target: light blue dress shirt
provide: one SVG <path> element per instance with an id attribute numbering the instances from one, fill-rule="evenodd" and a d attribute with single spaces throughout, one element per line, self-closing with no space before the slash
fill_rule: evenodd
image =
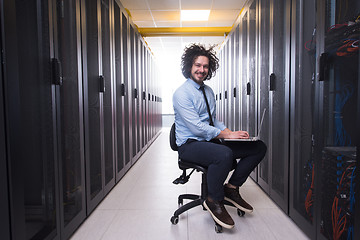
<path id="1" fill-rule="evenodd" d="M 221 131 L 227 127 L 224 124 L 216 119 L 216 105 L 214 92 L 209 86 L 205 85 L 205 91 L 213 120 L 214 126 L 210 126 L 209 116 L 205 100 L 199 84 L 189 78 L 176 90 L 173 96 L 173 106 L 175 114 L 176 143 L 179 147 L 189 139 L 194 139 L 200 141 L 204 140 L 209 141 L 219 135 Z"/>

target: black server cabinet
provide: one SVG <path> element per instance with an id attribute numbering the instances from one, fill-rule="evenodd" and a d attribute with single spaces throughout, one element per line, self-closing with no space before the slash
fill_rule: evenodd
<path id="1" fill-rule="evenodd" d="M 270 159 L 269 174 L 271 175 L 270 190 L 270 197 L 283 209 L 286 214 L 288 211 L 289 153 L 289 116 L 290 106 L 289 102 L 290 96 L 290 43 L 291 1 L 287 0 L 281 1 L 272 1 L 272 22 L 274 22 L 272 29 L 272 33 L 270 45 L 270 63 L 271 63 L 269 75 L 267 75 L 269 91 L 269 112 L 270 140 L 269 153 Z"/>
<path id="2" fill-rule="evenodd" d="M 228 89 L 229 99 L 230 103 L 228 107 L 230 111 L 229 116 L 230 121 L 229 122 L 228 128 L 232 130 L 238 130 L 236 129 L 235 128 L 235 99 L 234 95 L 235 87 L 235 62 L 236 64 L 235 57 L 235 41 L 236 31 L 234 31 L 229 40 L 230 46 L 229 52 L 229 56 L 231 60 L 229 63 L 230 63 L 230 75 L 228 81 L 229 81 L 229 85 Z"/>
<path id="3" fill-rule="evenodd" d="M 135 133 L 134 138 L 135 148 L 134 155 L 135 153 L 134 161 L 135 161 L 139 158 L 141 154 L 140 139 L 140 134 L 141 130 L 140 119 L 141 115 L 140 114 L 140 104 L 141 98 L 140 100 L 141 92 L 140 82 L 141 80 L 141 75 L 140 68 L 141 70 L 140 53 L 140 49 L 141 43 L 139 34 L 135 31 L 134 38 L 134 55 L 133 53 L 134 59 L 134 77 L 131 79 L 134 81 L 133 86 L 134 111 L 135 117 L 133 120 L 134 122 Z"/>
<path id="4" fill-rule="evenodd" d="M 223 82 L 223 117 L 224 117 L 223 121 L 226 126 L 228 126 L 229 122 L 229 104 L 228 91 L 228 87 L 230 79 L 229 68 L 230 63 L 229 54 L 229 46 L 228 42 L 229 42 L 228 40 L 226 45 L 225 43 L 223 50 L 224 54 L 224 62 L 226 62 L 226 63 L 224 67 L 223 77 L 224 75 Z"/>
<path id="5" fill-rule="evenodd" d="M 355 189 L 358 185 L 359 133 L 359 58 L 358 45 L 360 30 L 358 19 L 360 7 L 358 1 L 347 2 L 351 7 L 345 7 L 341 1 L 295 1 L 292 7 L 292 19 L 291 80 L 292 84 L 291 93 L 291 138 L 290 151 L 291 155 L 290 182 L 290 215 L 299 226 L 313 239 L 358 239 L 359 216 L 354 212 L 358 210 L 358 204 L 355 200 L 357 195 Z"/>
<path id="6" fill-rule="evenodd" d="M 0 235 L 5 239 L 10 239 L 10 220 L 9 205 L 8 198 L 9 200 L 8 178 L 7 165 L 6 148 L 5 141 L 6 143 L 5 123 L 4 98 L 4 89 L 3 74 L 2 65 L 0 65 L 0 160 L 0 189 L 2 189 L 2 193 L 0 197 Z M 1 40 L 4 32 L 0 31 Z M 1 26 L 0 29 L 3 29 L 3 26 Z M 3 58 L 2 54 L 1 56 L 2 60 Z M 3 12 L 0 13 L 3 15 Z M 3 48 L 3 44 L 1 47 Z"/>
<path id="7" fill-rule="evenodd" d="M 129 70 L 129 53 L 130 55 L 129 48 L 129 20 L 127 15 L 124 11 L 121 14 L 122 23 L 121 21 L 122 27 L 122 58 L 123 62 L 122 66 L 123 88 L 123 111 L 124 109 L 123 116 L 123 125 L 125 156 L 125 164 L 131 163 L 132 156 L 131 155 L 132 142 L 131 131 L 131 102 L 131 98 L 130 100 L 131 93 L 129 90 L 130 79 Z"/>
<path id="8" fill-rule="evenodd" d="M 144 108 L 144 139 L 145 147 L 147 147 L 148 143 L 148 111 L 149 107 L 148 96 L 148 87 L 149 71 L 148 60 L 149 62 L 148 49 L 145 49 L 144 52 L 144 68 L 145 73 L 144 84 L 143 96 Z"/>
<path id="9" fill-rule="evenodd" d="M 145 74 L 146 78 L 145 85 L 145 106 L 145 141 L 148 146 L 149 143 L 149 81 L 150 77 L 149 58 L 149 52 L 150 51 L 146 50 L 145 55 Z"/>
<path id="10" fill-rule="evenodd" d="M 257 21 L 258 21 L 257 5 L 257 1 L 255 0 L 250 3 L 248 11 L 249 16 L 248 19 L 248 45 L 247 52 L 248 50 L 247 59 L 248 63 L 247 68 L 248 73 L 247 74 L 248 78 L 242 80 L 248 81 L 249 90 L 247 94 L 247 109 L 248 107 L 247 116 L 247 130 L 249 134 L 254 136 L 258 132 L 256 131 L 257 121 L 257 114 L 258 84 L 256 80 L 257 78 L 257 67 L 258 67 L 256 63 L 258 51 L 257 47 L 258 41 Z"/>
<path id="11" fill-rule="evenodd" d="M 258 170 L 258 181 L 261 186 L 280 207 L 287 213 L 288 211 L 288 190 L 289 146 L 287 140 L 289 136 L 289 107 L 290 85 L 289 79 L 290 57 L 290 1 L 285 0 L 283 1 L 259 1 L 259 47 L 257 81 L 259 94 L 257 103 L 259 108 L 258 119 L 259 124 L 264 113 L 264 118 L 261 133 L 261 139 L 267 144 L 268 148 L 267 155 L 260 164 Z"/>
<path id="12" fill-rule="evenodd" d="M 264 110 L 266 111 L 262 125 L 261 136 L 262 141 L 266 144 L 268 148 L 267 153 L 264 158 L 261 162 L 258 167 L 258 182 L 264 191 L 270 195 L 271 175 L 270 171 L 272 167 L 271 161 L 271 157 L 272 149 L 270 137 L 271 127 L 270 122 L 271 118 L 270 107 L 270 100 L 269 77 L 270 68 L 272 68 L 272 62 L 270 59 L 270 52 L 272 49 L 270 45 L 271 38 L 273 37 L 272 33 L 273 25 L 282 25 L 282 23 L 274 22 L 275 24 L 270 25 L 272 13 L 270 12 L 275 9 L 270 7 L 271 1 L 261 0 L 263 1 L 259 1 L 259 5 L 258 9 L 259 15 L 259 53 L 258 60 L 259 64 L 258 71 L 259 95 L 259 110 L 262 115 Z"/>
<path id="13" fill-rule="evenodd" d="M 116 140 L 115 144 L 116 154 L 116 183 L 120 180 L 128 169 L 129 169 L 130 165 L 125 162 L 125 136 L 124 132 L 125 116 L 124 105 L 125 87 L 123 73 L 123 65 L 124 61 L 122 51 L 122 33 L 123 35 L 122 26 L 122 13 L 123 9 L 120 1 L 115 0 L 114 3 L 114 42 L 113 46 L 114 52 L 114 65 L 115 91 L 115 103 L 116 119 Z"/>
<path id="14" fill-rule="evenodd" d="M 224 52 L 223 47 L 220 51 L 219 56 L 219 74 L 218 72 L 219 79 L 217 82 L 217 90 L 218 94 L 217 99 L 218 100 L 217 105 L 217 117 L 220 121 L 224 122 L 223 107 L 223 98 L 222 100 L 223 92 L 222 94 L 223 88 L 223 83 L 222 79 L 224 79 L 224 65 L 225 67 L 224 60 Z"/>
<path id="15" fill-rule="evenodd" d="M 60 238 L 65 239 L 69 237 L 85 217 L 85 182 L 82 115 L 82 90 L 80 60 L 80 6 L 79 1 L 44 1 L 40 2 L 26 1 L 4 1 L 3 46 L 5 55 L 4 68 L 4 80 L 6 128 L 6 141 L 8 173 L 11 234 L 11 239 L 25 239 L 36 238 L 47 239 Z"/>
<path id="16" fill-rule="evenodd" d="M 249 1 L 245 7 L 240 17 L 241 19 L 242 29 L 241 33 L 242 37 L 241 41 L 242 43 L 242 57 L 241 80 L 244 91 L 242 94 L 242 108 L 241 117 L 243 121 L 242 129 L 250 133 L 248 134 L 255 136 L 257 133 L 256 129 L 258 117 L 258 107 L 257 101 L 259 93 L 258 92 L 258 84 L 256 80 L 257 76 L 257 63 L 256 65 L 258 51 L 257 46 L 258 39 L 257 38 L 258 34 L 257 27 L 258 16 L 257 9 L 257 0 Z M 258 179 L 258 168 L 256 168 L 250 175 L 256 182 Z"/>
<path id="17" fill-rule="evenodd" d="M 142 120 L 143 116 L 143 103 L 142 99 L 143 85 L 143 43 L 140 36 L 138 42 L 138 71 L 137 94 L 137 101 L 138 99 L 137 106 L 138 118 L 137 122 L 138 126 L 137 142 L 139 154 L 143 154 L 143 146 L 142 142 L 143 136 L 142 134 L 143 130 Z"/>
<path id="18" fill-rule="evenodd" d="M 223 110 L 218 111 L 223 117 L 225 122 L 229 127 L 246 130 L 252 135 L 258 134 L 261 120 L 264 113 L 264 119 L 260 137 L 268 145 L 268 153 L 257 169 L 252 172 L 251 176 L 272 198 L 284 211 L 288 212 L 288 192 L 289 144 L 287 140 L 289 136 L 289 130 L 290 62 L 290 17 L 291 1 L 265 1 L 259 0 L 248 2 L 235 24 L 233 29 L 219 54 L 220 61 L 225 61 L 224 66 L 221 70 L 225 70 L 226 74 L 221 72 L 218 91 L 223 93 L 226 100 L 222 101 L 219 94 L 219 101 Z"/>
<path id="19" fill-rule="evenodd" d="M 80 9 L 80 1 L 53 1 L 54 27 L 54 51 L 55 65 L 58 60 L 61 65 L 62 78 L 57 76 L 55 71 L 51 72 L 55 75 L 55 85 L 56 117 L 57 143 L 57 156 L 59 160 L 59 180 L 60 200 L 61 238 L 66 239 L 73 233 L 85 217 L 86 206 L 85 201 L 85 180 L 84 143 L 82 85 L 81 52 Z"/>
<path id="20" fill-rule="evenodd" d="M 359 174 L 356 176 L 359 176 L 360 163 L 359 159 L 360 153 L 360 149 L 359 145 L 360 141 L 360 126 L 358 125 L 357 124 L 356 134 L 357 138 L 356 140 L 358 144 L 357 149 L 357 153 L 356 151 L 357 157 L 356 167 L 357 169 L 356 174 Z M 357 217 L 357 221 L 355 221 L 354 226 L 354 239 L 356 239 L 360 237 L 360 222 L 359 217 Z M 358 97 L 357 104 L 357 122 L 359 122 L 360 120 L 360 89 L 358 85 L 357 94 L 357 99 Z M 355 208 L 355 216 L 360 216 L 360 209 L 359 204 L 358 202 Z M 360 190 L 360 184 L 357 184 L 355 185 L 355 189 L 356 197 L 358 198 Z M 358 69 L 360 69 L 360 55 L 359 53 L 358 62 Z M 358 74 L 358 83 L 360 83 L 360 74 Z M 357 179 L 357 183 L 360 181 L 358 180 Z"/>
<path id="21" fill-rule="evenodd" d="M 6 201 L 10 204 L 8 218 L 10 225 L 12 239 L 28 239 L 38 235 L 46 237 L 60 237 L 59 189 L 59 182 L 57 159 L 55 148 L 56 137 L 55 132 L 55 115 L 53 97 L 55 87 L 50 80 L 50 70 L 48 66 L 50 62 L 50 35 L 49 30 L 46 26 L 49 22 L 48 4 L 44 4 L 39 10 L 35 4 L 20 5 L 18 1 L 4 1 L 2 31 L 2 41 L 4 52 L 4 94 L 6 125 L 6 156 L 8 173 L 9 195 Z M 26 48 L 32 49 L 31 54 L 25 54 Z M 43 41 L 46 45 L 34 44 L 30 47 L 30 43 L 41 43 Z M 45 185 L 41 184 L 45 179 L 49 182 Z M 39 83 L 43 84 L 42 88 L 38 88 Z M 26 29 L 30 32 L 18 31 Z M 42 128 L 42 123 L 48 123 Z M 47 61 L 42 62 L 42 58 Z M 43 196 L 45 201 L 41 201 Z M 37 18 L 39 13 L 41 17 Z"/>
<path id="22" fill-rule="evenodd" d="M 135 95 L 136 99 L 136 108 L 137 118 L 136 122 L 137 126 L 137 152 L 138 156 L 140 156 L 142 152 L 141 142 L 142 138 L 142 126 L 141 122 L 142 116 L 142 97 L 141 99 L 142 93 L 142 77 L 143 79 L 142 72 L 142 66 L 143 68 L 142 59 L 142 44 L 141 37 L 139 33 L 137 33 L 137 42 L 136 44 L 137 48 L 136 53 L 137 51 L 137 59 L 136 63 L 137 67 L 137 72 L 136 91 Z"/>
<path id="23" fill-rule="evenodd" d="M 319 167 L 314 171 L 317 177 L 317 194 L 318 207 L 316 212 L 317 216 L 317 239 L 354 239 L 354 224 L 357 220 L 355 213 L 355 185 L 359 183 L 356 166 L 358 160 L 357 149 L 359 145 L 356 133 L 360 123 L 356 113 L 358 108 L 359 68 L 359 52 L 360 26 L 360 3 L 356 1 L 349 1 L 350 7 L 346 8 L 341 1 L 324 1 L 318 4 L 318 33 L 317 37 L 319 61 L 318 76 L 317 82 L 320 90 L 316 93 L 319 104 L 319 128 L 315 140 L 315 152 L 317 157 L 315 163 Z"/>
<path id="24" fill-rule="evenodd" d="M 289 215 L 302 230 L 310 237 L 314 239 L 316 235 L 316 219 L 315 208 L 317 204 L 315 200 L 315 171 L 319 166 L 315 165 L 314 142 L 315 115 L 318 111 L 315 101 L 315 92 L 316 62 L 316 38 L 315 34 L 316 22 L 316 0 L 312 1 L 293 1 L 291 9 L 292 13 L 291 48 L 291 86 L 290 115 L 290 176 Z"/>
<path id="25" fill-rule="evenodd" d="M 150 78 L 148 82 L 149 84 L 149 95 L 148 93 L 149 99 L 149 142 L 152 143 L 154 130 L 154 98 L 153 91 L 154 93 L 153 82 L 153 76 L 154 72 L 151 54 L 149 60 L 150 58 L 149 65 L 150 67 L 149 72 Z"/>
<path id="26" fill-rule="evenodd" d="M 144 151 L 146 147 L 146 133 L 145 135 L 146 129 L 146 90 L 145 86 L 146 82 L 146 46 L 144 43 L 141 48 L 141 62 L 142 70 L 141 68 L 142 73 L 141 82 L 141 89 L 142 89 L 140 98 L 141 104 L 141 149 Z"/>
<path id="27" fill-rule="evenodd" d="M 240 126 L 241 130 L 247 130 L 248 114 L 247 102 L 248 94 L 248 81 L 247 82 L 248 76 L 248 50 L 247 52 L 248 46 L 248 11 L 244 9 L 244 13 L 239 17 L 241 18 L 240 25 L 240 53 L 241 58 L 240 65 L 241 69 L 240 74 L 240 84 L 239 82 L 240 89 L 239 94 L 240 92 L 239 101 L 241 102 L 239 110 L 240 118 L 241 125 Z"/>
<path id="28" fill-rule="evenodd" d="M 108 191 L 114 186 L 115 182 L 114 172 L 115 160 L 114 152 L 113 109 L 113 96 L 112 71 L 111 64 L 112 60 L 110 51 L 111 47 L 110 32 L 110 16 L 111 6 L 109 1 L 83 1 L 84 6 L 83 11 L 83 35 L 82 42 L 85 47 L 83 55 L 84 88 L 85 138 L 87 182 L 87 209 L 90 213 L 103 198 Z"/>
<path id="29" fill-rule="evenodd" d="M 129 72 L 129 109 L 131 109 L 131 114 L 129 114 L 131 119 L 130 122 L 130 127 L 131 131 L 130 134 L 131 142 L 130 140 L 131 146 L 131 152 L 132 164 L 133 164 L 136 158 L 137 150 L 136 142 L 137 130 L 136 121 L 137 117 L 136 110 L 136 102 L 137 102 L 135 97 L 136 85 L 136 80 L 137 76 L 136 71 L 136 61 L 137 57 L 135 52 L 136 48 L 135 40 L 136 38 L 135 25 L 134 27 L 131 23 L 129 26 L 129 46 L 130 44 L 129 51 L 129 57 L 130 61 Z"/>
<path id="30" fill-rule="evenodd" d="M 241 70 L 240 57 L 240 45 L 241 47 L 240 40 L 240 24 L 237 24 L 235 31 L 234 44 L 234 86 L 233 90 L 234 106 L 234 123 L 232 131 L 233 130 L 241 130 L 241 121 L 240 117 L 241 107 L 241 94 L 240 96 L 241 91 L 240 78 L 241 80 L 240 72 L 241 74 L 240 68 Z"/>

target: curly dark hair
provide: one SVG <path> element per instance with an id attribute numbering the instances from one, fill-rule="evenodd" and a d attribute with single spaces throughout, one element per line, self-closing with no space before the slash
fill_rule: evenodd
<path id="1" fill-rule="evenodd" d="M 182 74 L 183 74 L 185 78 L 189 78 L 191 75 L 191 69 L 194 62 L 196 58 L 200 56 L 204 56 L 208 58 L 209 60 L 209 71 L 207 77 L 203 80 L 208 80 L 215 76 L 217 70 L 219 66 L 219 59 L 216 57 L 214 49 L 215 46 L 211 46 L 208 50 L 203 45 L 197 44 L 191 44 L 190 46 L 186 47 L 182 56 L 181 61 L 181 66 Z"/>

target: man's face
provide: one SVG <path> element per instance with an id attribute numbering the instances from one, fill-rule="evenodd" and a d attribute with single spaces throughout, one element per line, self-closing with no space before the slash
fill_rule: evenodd
<path id="1" fill-rule="evenodd" d="M 209 60 L 207 57 L 203 56 L 198 56 L 194 61 L 194 62 L 191 69 L 191 74 L 190 78 L 196 82 L 197 83 L 201 85 L 206 77 L 207 77 L 209 69 Z"/>

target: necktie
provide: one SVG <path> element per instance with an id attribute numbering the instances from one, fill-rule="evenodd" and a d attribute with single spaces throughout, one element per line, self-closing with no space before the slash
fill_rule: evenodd
<path id="1" fill-rule="evenodd" d="M 207 109 L 209 115 L 210 121 L 210 125 L 213 126 L 214 126 L 211 114 L 209 105 L 205 92 L 204 85 L 200 86 L 200 88 L 204 96 L 204 98 L 206 103 Z"/>

